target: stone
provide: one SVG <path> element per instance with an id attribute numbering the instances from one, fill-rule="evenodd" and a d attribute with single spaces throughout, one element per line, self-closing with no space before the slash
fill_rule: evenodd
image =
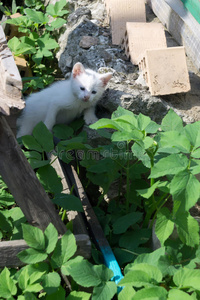
<path id="1" fill-rule="evenodd" d="M 99 43 L 99 39 L 97 37 L 89 36 L 83 36 L 79 43 L 79 46 L 84 49 L 88 49 L 92 46 L 97 45 Z"/>

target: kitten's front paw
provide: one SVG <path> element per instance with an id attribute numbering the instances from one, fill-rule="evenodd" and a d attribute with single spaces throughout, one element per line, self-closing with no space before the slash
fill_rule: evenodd
<path id="1" fill-rule="evenodd" d="M 85 118 L 85 121 L 86 125 L 90 125 L 98 121 L 98 118 L 95 116 L 89 118 Z"/>

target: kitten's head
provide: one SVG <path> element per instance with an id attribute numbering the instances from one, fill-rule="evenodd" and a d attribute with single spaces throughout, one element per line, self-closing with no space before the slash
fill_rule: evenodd
<path id="1" fill-rule="evenodd" d="M 74 65 L 72 72 L 71 79 L 71 80 L 73 92 L 77 99 L 86 103 L 97 102 L 103 93 L 108 82 L 111 78 L 112 77 L 112 73 L 100 74 L 94 71 L 89 69 L 85 69 L 82 64 L 79 62 Z"/>

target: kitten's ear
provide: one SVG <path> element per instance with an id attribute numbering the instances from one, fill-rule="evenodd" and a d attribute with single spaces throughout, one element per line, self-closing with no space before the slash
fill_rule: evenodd
<path id="1" fill-rule="evenodd" d="M 75 64 L 72 71 L 73 78 L 74 78 L 79 75 L 86 72 L 85 71 L 85 70 L 83 66 L 83 65 L 79 62 Z"/>
<path id="2" fill-rule="evenodd" d="M 105 87 L 110 79 L 111 79 L 112 75 L 112 73 L 108 73 L 101 75 L 100 78 L 103 83 L 104 88 Z"/>

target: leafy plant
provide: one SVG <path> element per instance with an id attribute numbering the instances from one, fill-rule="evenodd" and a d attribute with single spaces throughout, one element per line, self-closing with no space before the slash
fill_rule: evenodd
<path id="1" fill-rule="evenodd" d="M 126 142 L 126 153 L 120 151 L 116 152 L 116 159 L 112 162 L 118 167 L 117 172 L 119 172 L 121 165 L 121 170 L 126 172 L 126 210 L 128 213 L 132 200 L 139 208 L 142 202 L 146 215 L 143 224 L 143 228 L 147 227 L 152 217 L 151 226 L 156 218 L 156 233 L 162 245 L 169 237 L 172 233 L 175 226 L 176 226 L 179 237 L 183 243 L 192 247 L 199 245 L 199 227 L 198 222 L 189 214 L 189 209 L 196 204 L 200 196 L 200 184 L 195 175 L 199 173 L 199 153 L 200 141 L 199 136 L 200 122 L 184 126 L 180 117 L 171 109 L 164 118 L 160 127 L 148 117 L 141 114 L 137 116 L 131 112 L 119 107 L 117 111 L 113 113 L 111 119 L 102 119 L 90 126 L 93 129 L 111 128 L 115 130 L 111 137 L 112 144 Z M 147 173 L 145 181 L 150 187 L 140 189 L 134 185 L 133 179 L 140 176 Z M 94 183 L 93 173 L 99 173 L 95 165 L 88 168 L 88 176 Z M 165 205 L 169 199 L 173 199 L 173 208 L 171 212 Z M 124 160 L 130 152 L 132 156 L 132 160 L 128 159 L 124 165 Z M 102 164 L 107 160 L 104 157 Z M 136 194 L 137 198 L 133 199 Z M 157 131 L 161 126 L 161 130 Z M 116 170 L 113 166 L 112 170 Z"/>
<path id="2" fill-rule="evenodd" d="M 8 41 L 8 45 L 15 56 L 24 55 L 27 60 L 29 66 L 33 71 L 35 77 L 31 78 L 26 78 L 25 80 L 29 79 L 29 82 L 25 84 L 24 90 L 31 88 L 35 89 L 44 87 L 53 82 L 54 78 L 52 74 L 54 69 L 50 67 L 47 68 L 47 65 L 51 65 L 51 61 L 53 60 L 55 51 L 59 46 L 55 39 L 54 32 L 67 22 L 63 17 L 63 16 L 68 14 L 68 10 L 63 9 L 66 5 L 66 0 L 61 0 L 54 5 L 50 4 L 45 8 L 44 4 L 40 1 L 28 0 L 24 2 L 28 7 L 23 9 L 23 15 L 17 18 L 7 20 L 6 23 L 17 26 L 19 32 L 23 33 L 23 36 L 19 37 L 14 37 Z"/>
<path id="3" fill-rule="evenodd" d="M 93 287 L 92 299 L 100 299 L 99 294 L 104 299 L 112 299 L 117 291 L 117 287 L 115 283 L 110 281 L 114 273 L 103 265 L 94 266 L 81 256 L 73 257 L 77 249 L 75 237 L 69 230 L 59 240 L 58 233 L 53 225 L 49 224 L 44 233 L 38 228 L 28 225 L 23 224 L 23 237 L 30 248 L 24 250 L 18 254 L 19 259 L 27 265 L 18 271 L 11 272 L 5 267 L 0 274 L 0 295 L 1 299 L 37 299 L 37 296 L 42 299 L 65 299 L 66 293 L 63 287 L 62 279 L 64 275 L 71 276 L 76 283 L 85 288 Z M 83 299 L 89 299 L 92 292 L 78 291 L 74 290 L 69 293 L 67 300 L 76 297 Z"/>

